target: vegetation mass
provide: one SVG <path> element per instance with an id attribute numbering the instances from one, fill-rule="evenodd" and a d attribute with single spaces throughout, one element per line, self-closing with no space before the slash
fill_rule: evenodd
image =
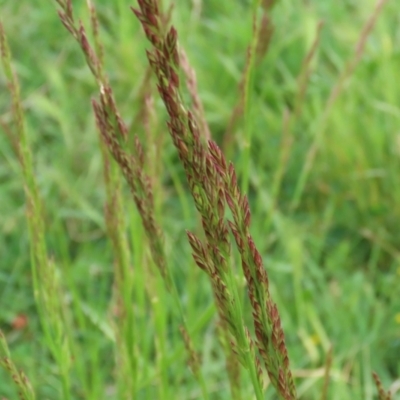
<path id="1" fill-rule="evenodd" d="M 400 398 L 400 239 L 397 222 L 400 218 L 400 108 L 400 13 L 395 1 L 383 0 L 356 2 L 305 1 L 294 4 L 285 0 L 217 1 L 118 0 L 114 2 L 58 0 L 17 1 L 0 0 L 0 89 L 0 307 L 0 397 L 28 399 L 222 399 L 387 400 Z"/>

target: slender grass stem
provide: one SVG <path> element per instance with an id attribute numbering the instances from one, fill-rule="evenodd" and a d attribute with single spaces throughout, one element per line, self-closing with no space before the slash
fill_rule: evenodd
<path id="1" fill-rule="evenodd" d="M 244 193 L 248 193 L 249 183 L 249 175 L 250 169 L 249 167 L 252 143 L 253 139 L 253 119 L 251 114 L 253 109 L 252 104 L 253 90 L 255 71 L 256 50 L 258 45 L 260 26 L 258 22 L 258 12 L 261 4 L 261 0 L 255 0 L 253 3 L 253 33 L 250 45 L 248 51 L 248 56 L 246 70 L 244 77 L 243 88 L 243 101 L 244 131 L 244 140 L 242 154 L 240 161 L 241 168 L 240 169 L 242 181 L 241 188 Z"/>

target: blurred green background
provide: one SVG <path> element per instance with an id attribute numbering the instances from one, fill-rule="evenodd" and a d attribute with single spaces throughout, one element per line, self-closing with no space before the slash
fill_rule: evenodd
<path id="1" fill-rule="evenodd" d="M 400 378 L 400 17 L 400 3 L 388 0 L 369 37 L 361 60 L 323 121 L 328 95 L 353 55 L 363 26 L 373 13 L 375 1 L 277 1 L 271 16 L 275 29 L 269 51 L 255 71 L 250 124 L 252 135 L 250 163 L 242 157 L 247 144 L 242 124 L 237 125 L 232 143 L 225 149 L 240 173 L 248 170 L 253 233 L 268 270 L 275 300 L 280 308 L 292 363 L 302 399 L 317 399 L 324 360 L 331 343 L 333 347 L 332 385 L 329 399 L 374 399 L 371 371 L 376 370 L 387 387 Z M 112 256 L 103 218 L 104 191 L 101 158 L 90 100 L 98 91 L 78 47 L 58 19 L 55 1 L 0 0 L 0 17 L 6 30 L 21 85 L 27 126 L 34 156 L 36 174 L 46 211 L 49 248 L 60 269 L 81 288 L 82 301 L 94 314 L 106 317 L 112 281 Z M 5 134 L 0 134 L 0 327 L 5 332 L 16 363 L 25 370 L 43 398 L 56 399 L 57 377 L 41 344 L 41 335 L 32 293 L 28 234 L 20 167 Z M 238 87 L 245 64 L 247 46 L 251 38 L 251 8 L 247 1 L 176 1 L 172 19 L 197 75 L 199 90 L 214 139 L 223 147 L 227 125 L 238 98 Z M 163 143 L 160 208 L 168 252 L 182 298 L 189 302 L 191 323 L 213 302 L 205 276 L 195 269 L 185 238 L 185 229 L 195 228 L 197 221 L 178 158 L 165 129 L 165 115 L 160 100 L 156 101 L 158 131 L 166 136 Z M 146 70 L 145 43 L 139 24 L 128 7 L 135 4 L 126 0 L 109 2 L 97 0 L 107 70 L 123 117 L 130 124 L 139 107 L 137 95 Z M 284 110 L 293 110 L 302 63 L 315 38 L 318 21 L 325 21 L 301 112 L 284 135 Z M 80 334 L 93 342 L 88 358 L 98 351 L 98 382 L 112 382 L 107 338 L 89 330 Z M 309 151 L 317 143 L 318 150 L 301 194 L 295 192 Z M 0 74 L 0 116 L 7 122 L 11 117 L 4 75 Z M 16 394 L 0 370 L 0 397 L 11 398 Z M 88 23 L 86 1 L 73 1 L 76 16 Z M 127 206 L 133 232 L 141 229 L 132 205 Z M 199 337 L 199 345 L 206 346 L 213 333 L 205 329 L 205 338 Z M 279 190 L 275 187 L 280 169 L 283 175 Z M 133 131 L 143 137 L 143 127 L 132 126 Z M 211 381 L 216 367 L 210 362 L 208 367 Z M 184 387 L 175 397 L 186 399 Z M 21 328 L 17 322 L 20 317 L 28 318 Z M 100 398 L 109 398 L 99 388 Z"/>

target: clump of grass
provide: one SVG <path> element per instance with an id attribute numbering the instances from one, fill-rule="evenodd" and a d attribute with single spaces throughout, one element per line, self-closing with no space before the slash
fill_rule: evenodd
<path id="1" fill-rule="evenodd" d="M 156 2 L 139 1 L 140 10 L 134 10 L 154 48 L 147 56 L 158 81 L 158 88 L 170 118 L 168 126 L 186 173 L 196 207 L 201 216 L 206 240 L 204 244 L 194 233 L 187 232 L 196 263 L 210 276 L 219 314 L 237 357 L 233 362 L 241 362 L 249 371 L 257 397 L 261 400 L 263 384 L 260 361 L 254 350 L 254 341 L 244 323 L 238 291 L 230 265 L 230 251 L 229 226 L 235 238 L 242 260 L 243 269 L 248 283 L 257 339 L 255 343 L 273 384 L 284 399 L 295 399 L 295 389 L 277 309 L 269 294 L 268 279 L 259 254 L 249 233 L 250 213 L 247 198 L 240 193 L 232 164 L 228 165 L 216 144 L 210 140 L 207 148 L 202 142 L 202 137 L 208 138 L 209 134 L 202 115 L 203 111 L 196 90 L 194 76 L 182 51 L 180 56 L 177 46 L 177 33 L 173 27 L 164 32 L 164 20 Z M 111 87 L 104 75 L 101 58 L 101 49 L 98 43 L 94 51 L 88 41 L 83 25 L 75 26 L 72 6 L 69 1 L 58 1 L 63 10 L 60 15 L 62 22 L 80 44 L 87 62 L 99 85 L 100 91 L 100 102 L 92 101 L 98 127 L 105 144 L 120 167 L 131 190 L 149 240 L 153 258 L 169 289 L 171 284 L 165 263 L 161 234 L 155 223 L 152 190 L 149 177 L 145 176 L 143 170 L 144 159 L 141 145 L 138 139 L 134 139 L 134 153 L 127 154 L 120 141 L 126 141 L 128 131 L 118 112 Z M 179 77 L 180 59 L 183 55 L 185 73 L 189 77 L 188 84 L 203 131 L 198 130 L 198 123 L 193 114 L 185 109 L 179 93 L 180 88 Z M 191 348 L 187 330 L 182 329 L 184 339 L 189 352 L 193 371 L 199 376 L 198 363 Z M 226 221 L 224 216 L 227 203 L 234 217 L 234 221 Z M 232 378 L 231 385 L 237 385 Z M 237 367 L 230 370 L 237 371 Z M 253 51 L 257 45 L 256 40 Z"/>
<path id="2" fill-rule="evenodd" d="M 233 400 L 243 397 L 242 375 L 250 380 L 255 397 L 259 400 L 265 397 L 265 370 L 278 397 L 292 400 L 300 396 L 295 386 L 279 312 L 271 293 L 268 273 L 251 232 L 251 216 L 249 202 L 245 193 L 248 186 L 249 170 L 239 171 L 243 180 L 239 183 L 235 167 L 227 159 L 212 137 L 198 91 L 195 73 L 184 50 L 178 43 L 178 33 L 174 27 L 169 27 L 172 9 L 163 14 L 159 2 L 152 0 L 139 0 L 133 11 L 141 23 L 151 47 L 147 52 L 149 67 L 142 82 L 140 93 L 143 105 L 130 128 L 122 118 L 104 64 L 104 52 L 99 33 L 99 22 L 94 6 L 88 1 L 93 41 L 83 23 L 76 20 L 71 0 L 57 0 L 61 21 L 79 44 L 98 87 L 98 98 L 92 101 L 103 159 L 103 173 L 106 192 L 105 218 L 114 258 L 114 275 L 113 300 L 116 304 L 113 320 L 116 393 L 117 398 L 139 398 L 143 386 L 141 368 L 145 364 L 157 363 L 155 376 L 149 379 L 156 381 L 159 398 L 169 399 L 172 394 L 168 370 L 175 353 L 168 358 L 165 350 L 168 344 L 167 332 L 161 328 L 156 333 L 155 355 L 146 353 L 147 359 L 141 359 L 140 347 L 145 336 L 136 325 L 137 314 L 133 302 L 138 285 L 136 272 L 132 266 L 133 255 L 126 232 L 125 203 L 122 193 L 122 176 L 126 181 L 141 219 L 153 263 L 157 268 L 166 292 L 173 300 L 173 316 L 179 321 L 182 346 L 186 351 L 187 361 L 203 398 L 210 397 L 210 388 L 204 376 L 204 366 L 186 321 L 184 309 L 173 279 L 156 209 L 155 168 L 149 168 L 149 157 L 137 135 L 131 135 L 137 124 L 142 124 L 149 138 L 152 134 L 149 119 L 153 112 L 152 103 L 153 92 L 151 74 L 155 77 L 157 88 L 168 114 L 167 129 L 178 153 L 192 198 L 201 220 L 202 233 L 186 232 L 195 263 L 209 278 L 219 319 L 217 326 L 220 342 L 225 354 L 226 371 Z M 10 54 L 0 25 L 2 58 L 11 93 L 15 126 L 2 125 L 9 137 L 21 164 L 26 190 L 35 294 L 49 348 L 57 364 L 63 387 L 63 397 L 67 399 L 76 395 L 70 383 L 70 329 L 66 322 L 57 270 L 49 256 L 44 238 L 45 230 L 42 206 L 34 176 L 30 151 L 25 132 L 18 85 L 10 63 Z M 255 1 L 252 42 L 249 47 L 247 61 L 240 86 L 240 99 L 232 114 L 228 138 L 232 139 L 234 126 L 243 115 L 248 139 L 244 160 L 250 157 L 251 131 L 249 109 L 254 65 L 260 61 L 268 48 L 272 33 L 270 13 L 274 0 Z M 291 131 L 293 122 L 301 112 L 310 70 L 310 63 L 318 46 L 322 24 L 319 24 L 315 40 L 304 62 L 298 81 L 298 92 L 293 113 L 286 111 L 284 115 L 284 143 L 280 166 L 274 177 L 273 200 L 277 198 L 291 144 Z M 5 356 L 0 360 L 26 398 L 33 399 L 34 395 L 26 378 L 13 364 L 3 336 L 0 332 L 0 345 Z M 333 357 L 331 350 L 327 357 L 320 396 L 321 400 L 327 400 Z M 351 74 L 362 53 L 366 36 L 374 24 L 375 16 L 361 35 L 362 40 L 355 57 L 343 74 L 343 81 Z M 235 251 L 239 256 L 247 287 L 247 299 L 243 300 L 235 269 Z M 385 392 L 376 373 L 374 377 L 380 400 L 392 400 L 391 392 Z M 250 301 L 253 326 L 246 326 L 245 301 Z M 191 110 L 183 100 L 184 79 L 192 102 Z M 341 80 L 333 97 L 332 104 L 341 90 Z M 385 1 L 381 0 L 376 11 L 377 15 Z M 261 19 L 256 17 L 261 6 Z M 91 393 L 90 383 L 85 394 Z M 138 262 L 136 269 L 145 267 Z M 272 220 L 273 204 L 269 216 Z"/>
<path id="3" fill-rule="evenodd" d="M 139 370 L 136 361 L 137 355 L 135 349 L 136 343 L 133 330 L 134 320 L 130 303 L 132 290 L 134 289 L 130 271 L 129 250 L 126 243 L 125 228 L 123 221 L 123 209 L 118 176 L 115 169 L 110 164 L 109 155 L 115 160 L 129 187 L 135 204 L 140 216 L 150 247 L 152 258 L 164 282 L 166 289 L 172 297 L 176 308 L 175 312 L 180 320 L 180 329 L 188 354 L 189 364 L 200 385 L 204 398 L 208 397 L 205 383 L 186 323 L 179 297 L 169 269 L 164 247 L 164 241 L 162 233 L 156 220 L 154 197 L 151 177 L 144 172 L 145 156 L 142 144 L 136 135 L 132 142 L 128 136 L 129 129 L 121 117 L 116 104 L 111 86 L 104 70 L 103 61 L 103 51 L 98 32 L 98 20 L 93 5 L 88 2 L 91 15 L 92 29 L 94 40 L 94 48 L 89 44 L 85 28 L 81 22 L 78 27 L 75 21 L 71 0 L 56 0 L 61 8 L 59 15 L 62 22 L 79 44 L 85 57 L 87 63 L 98 84 L 100 95 L 100 101 L 93 100 L 92 104 L 102 145 L 109 151 L 103 152 L 105 169 L 104 174 L 107 191 L 106 219 L 117 263 L 116 274 L 116 290 L 120 312 L 125 318 L 118 320 L 116 326 L 117 344 L 120 348 L 118 353 L 121 360 L 128 360 L 123 363 L 123 372 L 117 375 L 122 380 L 121 386 L 126 388 L 126 381 L 132 373 L 136 378 Z M 131 393 L 136 392 L 135 383 L 135 379 L 131 380 L 133 387 L 124 390 Z M 134 143 L 130 151 L 127 143 Z M 164 20 L 169 20 L 167 15 Z M 145 108 L 144 112 L 149 113 Z"/>

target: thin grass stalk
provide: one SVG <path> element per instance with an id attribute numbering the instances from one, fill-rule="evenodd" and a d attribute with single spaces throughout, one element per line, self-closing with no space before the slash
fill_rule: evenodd
<path id="1" fill-rule="evenodd" d="M 29 380 L 23 371 L 18 369 L 12 360 L 11 354 L 7 344 L 6 339 L 4 334 L 0 329 L 0 364 L 5 370 L 9 375 L 14 382 L 18 390 L 18 395 L 21 400 L 35 400 L 36 398 L 35 393 L 31 384 Z"/>
<path id="2" fill-rule="evenodd" d="M 328 351 L 326 358 L 324 371 L 324 375 L 322 389 L 321 393 L 320 400 L 328 400 L 328 393 L 332 363 L 333 359 L 333 347 L 331 346 Z"/>
<path id="3" fill-rule="evenodd" d="M 310 76 L 312 72 L 312 61 L 314 60 L 315 56 L 320 44 L 322 31 L 324 25 L 324 21 L 318 21 L 317 27 L 314 40 L 304 59 L 303 60 L 299 75 L 297 79 L 297 90 L 294 105 L 294 119 L 298 119 L 302 111 L 303 106 L 305 102 L 305 99 Z"/>
<path id="4" fill-rule="evenodd" d="M 223 347 L 226 358 L 225 361 L 225 365 L 229 381 L 230 386 L 231 396 L 233 400 L 241 400 L 242 398 L 241 388 L 240 381 L 241 375 L 240 364 L 238 361 L 237 356 L 232 350 L 232 345 L 227 334 L 229 330 L 221 319 L 217 325 L 218 338 L 222 347 Z"/>
<path id="5" fill-rule="evenodd" d="M 265 231 L 269 232 L 271 225 L 273 216 L 276 210 L 282 183 L 287 166 L 294 141 L 293 130 L 295 124 L 300 118 L 312 69 L 311 65 L 314 58 L 320 42 L 323 25 L 321 20 L 317 26 L 315 38 L 302 63 L 301 69 L 297 79 L 297 89 L 294 104 L 294 112 L 284 109 L 282 128 L 282 135 L 280 151 L 278 165 L 273 177 L 271 193 L 271 204 L 266 218 Z"/>
<path id="6" fill-rule="evenodd" d="M 155 88 L 150 79 L 151 75 L 149 73 L 147 84 L 147 86 L 143 92 L 143 94 L 139 100 L 142 105 L 140 110 L 138 113 L 138 119 L 132 125 L 136 130 L 138 126 L 143 126 L 143 133 L 146 143 L 145 158 L 152 161 L 151 163 L 147 163 L 148 175 L 151 180 L 151 185 L 153 190 L 155 203 L 154 207 L 157 220 L 160 220 L 162 216 L 161 208 L 164 197 L 164 192 L 162 182 L 159 178 L 162 173 L 163 164 L 162 153 L 164 146 L 164 138 L 159 128 L 154 105 L 154 98 L 153 93 Z"/>
<path id="7" fill-rule="evenodd" d="M 71 395 L 70 371 L 71 367 L 71 353 L 70 346 L 71 338 L 66 319 L 65 310 L 62 301 L 64 293 L 59 282 L 58 272 L 48 253 L 45 238 L 45 227 L 43 207 L 35 178 L 31 152 L 26 131 L 18 78 L 11 64 L 11 54 L 3 27 L 0 22 L 0 51 L 1 61 L 8 85 L 12 104 L 12 113 L 14 126 L 9 126 L 8 131 L 21 167 L 23 177 L 27 210 L 27 219 L 30 242 L 30 253 L 34 295 L 41 323 L 45 336 L 46 344 L 56 362 L 61 382 L 61 386 L 64 399 L 69 400 Z"/>
<path id="8" fill-rule="evenodd" d="M 249 95 L 253 86 L 253 71 L 261 62 L 267 53 L 274 29 L 270 17 L 270 12 L 275 3 L 275 0 L 256 0 L 254 3 L 252 34 L 251 40 L 247 50 L 245 66 L 238 86 L 239 92 L 238 100 L 232 112 L 224 135 L 222 149 L 229 159 L 233 153 L 234 137 L 234 129 L 237 125 L 240 119 L 244 117 L 245 134 L 249 134 L 247 128 L 251 128 L 248 124 L 250 116 L 246 115 L 250 108 L 248 103 Z M 261 16 L 259 20 L 258 16 L 258 11 L 261 6 Z M 248 148 L 247 162 L 249 161 L 250 147 Z M 243 164 L 243 169 L 247 168 L 246 159 Z M 245 142 L 245 149 L 252 144 Z"/>
<path id="9" fill-rule="evenodd" d="M 258 21 L 258 12 L 263 0 L 256 0 L 255 2 L 253 14 L 253 33 L 251 43 L 248 49 L 248 54 L 246 70 L 244 75 L 243 90 L 243 107 L 244 129 L 244 142 L 242 150 L 240 163 L 241 167 L 241 189 L 245 194 L 248 190 L 249 184 L 249 168 L 253 131 L 253 120 L 251 115 L 252 105 L 252 95 L 253 91 L 255 70 L 257 54 L 257 49 L 261 40 L 260 35 L 262 25 Z"/>
<path id="10" fill-rule="evenodd" d="M 271 200 L 266 217 L 264 229 L 268 233 L 270 230 L 274 215 L 277 210 L 277 206 L 280 192 L 283 180 L 286 170 L 294 141 L 290 126 L 291 124 L 291 117 L 292 115 L 289 110 L 285 109 L 283 113 L 282 124 L 282 134 L 279 153 L 279 159 L 277 167 L 273 175 L 271 193 Z"/>
<path id="11" fill-rule="evenodd" d="M 366 42 L 376 23 L 379 16 L 388 0 L 377 0 L 376 4 L 372 13 L 364 25 L 362 29 L 354 50 L 353 56 L 349 59 L 344 68 L 341 72 L 335 84 L 332 88 L 325 105 L 324 110 L 319 118 L 313 142 L 308 151 L 296 185 L 291 205 L 292 210 L 296 209 L 300 202 L 307 181 L 320 147 L 322 138 L 325 133 L 329 116 L 337 99 L 343 91 L 345 84 L 353 74 L 364 53 Z"/>
<path id="12" fill-rule="evenodd" d="M 146 292 L 150 302 L 151 312 L 149 313 L 155 329 L 154 344 L 155 371 L 157 382 L 157 399 L 164 400 L 168 400 L 172 397 L 171 388 L 176 386 L 175 375 L 171 373 L 170 355 L 168 351 L 169 343 L 169 309 L 170 303 L 162 300 L 169 294 L 165 292 L 165 286 L 163 280 L 158 276 L 149 273 L 144 282 Z M 151 265 L 151 255 L 147 252 L 142 253 L 142 265 Z M 149 359 L 154 356 L 148 355 Z"/>

